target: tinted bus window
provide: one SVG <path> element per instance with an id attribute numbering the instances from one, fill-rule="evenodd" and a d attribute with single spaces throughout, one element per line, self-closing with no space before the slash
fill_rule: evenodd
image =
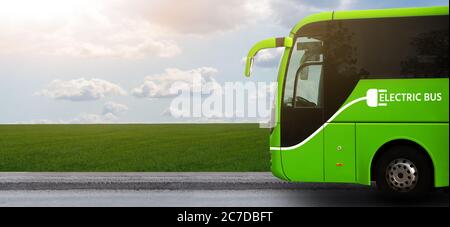
<path id="1" fill-rule="evenodd" d="M 448 33 L 448 16 L 436 16 L 434 17 L 421 17 L 385 19 L 346 20 L 333 22 L 333 26 L 331 26 L 329 36 L 329 54 L 328 59 L 337 64 L 337 75 L 345 73 L 362 78 L 441 78 L 443 77 L 448 78 L 448 70 L 449 66 L 448 59 L 449 38 Z M 347 59 L 337 60 L 344 57 Z"/>
<path id="2" fill-rule="evenodd" d="M 448 16 L 434 16 L 430 17 L 396 18 L 386 19 L 366 19 L 333 21 L 327 32 L 327 37 L 324 45 L 325 57 L 325 97 L 326 101 L 325 110 L 326 119 L 331 117 L 343 104 L 353 90 L 360 79 L 388 79 L 411 78 L 448 78 L 449 65 L 448 52 L 449 45 L 448 28 Z"/>

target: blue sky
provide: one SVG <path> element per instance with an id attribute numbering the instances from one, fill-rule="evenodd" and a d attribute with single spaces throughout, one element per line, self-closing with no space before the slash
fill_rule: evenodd
<path id="1" fill-rule="evenodd" d="M 0 103 L 0 124 L 23 123 L 114 123 L 139 122 L 146 123 L 173 122 L 178 121 L 164 114 L 169 107 L 171 99 L 163 95 L 171 78 L 187 76 L 207 70 L 218 83 L 230 81 L 246 81 L 242 74 L 243 70 L 242 58 L 254 43 L 264 38 L 287 35 L 294 24 L 305 16 L 321 11 L 447 5 L 447 0 L 342 0 L 338 1 L 322 0 L 309 1 L 295 0 L 231 0 L 227 1 L 205 0 L 116 0 L 112 1 L 104 0 L 0 0 Z M 275 79 L 278 52 L 271 52 L 255 71 L 253 81 L 271 82 Z"/>

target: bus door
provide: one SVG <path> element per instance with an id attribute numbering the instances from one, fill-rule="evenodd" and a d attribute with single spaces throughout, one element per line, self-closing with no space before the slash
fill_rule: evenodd
<path id="1" fill-rule="evenodd" d="M 281 137 L 283 168 L 286 175 L 291 181 L 318 182 L 324 181 L 323 160 L 323 132 L 321 129 L 324 123 L 323 92 L 323 57 L 322 50 L 323 42 L 316 37 L 300 37 L 296 40 L 291 57 L 285 83 L 281 117 Z"/>
<path id="2" fill-rule="evenodd" d="M 356 181 L 356 129 L 355 122 L 338 122 L 332 119 L 344 105 L 357 84 L 360 78 L 370 73 L 367 68 L 358 66 L 361 62 L 359 56 L 362 50 L 356 46 L 361 42 L 359 35 L 360 28 L 355 30 L 350 24 L 356 23 L 353 21 L 332 21 L 327 32 L 327 40 L 324 49 L 326 57 L 326 76 L 324 84 L 325 108 L 325 112 L 324 116 L 328 124 L 324 129 L 324 172 L 326 182 L 334 182 L 338 183 L 343 182 L 350 183 Z M 375 46 L 379 49 L 384 48 L 384 46 Z M 372 27 L 365 25 L 369 30 Z M 371 40 L 369 45 L 373 45 Z"/>

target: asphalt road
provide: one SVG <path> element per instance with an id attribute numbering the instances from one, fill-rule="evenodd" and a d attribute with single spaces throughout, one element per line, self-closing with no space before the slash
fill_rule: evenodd
<path id="1" fill-rule="evenodd" d="M 128 173 L 124 174 L 108 173 L 71 173 L 67 174 L 43 173 L 0 173 L 0 206 L 51 206 L 92 206 L 109 207 L 114 206 L 129 207 L 196 207 L 200 206 L 215 207 L 281 207 L 366 206 L 428 206 L 449 207 L 449 197 L 447 192 L 437 191 L 424 198 L 416 199 L 396 199 L 386 198 L 378 194 L 374 188 L 354 185 L 330 184 L 290 184 L 277 180 L 268 173 L 145 173 Z"/>

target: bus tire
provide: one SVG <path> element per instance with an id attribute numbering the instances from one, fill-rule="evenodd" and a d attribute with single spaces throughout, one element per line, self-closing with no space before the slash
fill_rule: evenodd
<path id="1" fill-rule="evenodd" d="M 412 146 L 402 145 L 398 145 L 390 148 L 378 159 L 375 170 L 376 183 L 379 190 L 383 193 L 389 195 L 399 195 L 414 196 L 423 195 L 431 191 L 433 187 L 433 167 L 429 158 L 425 153 Z"/>

